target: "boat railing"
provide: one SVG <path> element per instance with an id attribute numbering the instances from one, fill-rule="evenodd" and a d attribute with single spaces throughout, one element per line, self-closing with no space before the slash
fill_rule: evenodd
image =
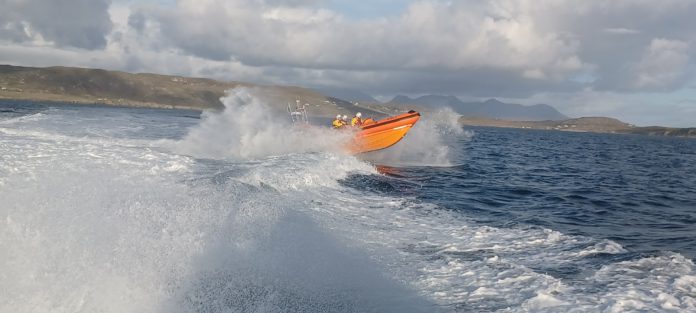
<path id="1" fill-rule="evenodd" d="M 309 121 L 306 107 L 310 104 L 301 104 L 300 100 L 296 100 L 295 106 L 293 109 L 290 103 L 287 104 L 287 110 L 290 115 L 291 121 L 294 124 L 309 124 Z"/>

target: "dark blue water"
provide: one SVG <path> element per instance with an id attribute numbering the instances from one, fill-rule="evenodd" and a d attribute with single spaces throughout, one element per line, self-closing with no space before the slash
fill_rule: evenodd
<path id="1" fill-rule="evenodd" d="M 446 209 L 459 212 L 480 223 L 500 227 L 513 227 L 521 225 L 534 225 L 559 231 L 566 234 L 608 239 L 618 242 L 633 254 L 655 255 L 665 251 L 675 251 L 693 259 L 696 255 L 696 139 L 628 135 L 582 133 L 496 128 L 470 127 L 476 133 L 472 138 L 458 142 L 463 152 L 457 166 L 446 168 L 426 167 L 388 168 L 382 172 L 391 177 L 366 187 L 383 192 L 413 194 L 423 201 L 435 203 Z"/>

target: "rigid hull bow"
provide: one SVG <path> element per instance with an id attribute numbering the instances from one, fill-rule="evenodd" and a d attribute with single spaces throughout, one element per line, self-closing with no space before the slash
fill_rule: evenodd
<path id="1" fill-rule="evenodd" d="M 401 140 L 415 124 L 420 119 L 420 113 L 413 111 L 370 123 L 370 119 L 363 124 L 353 138 L 348 147 L 350 153 L 356 154 L 379 150 L 387 148 L 395 144 Z"/>

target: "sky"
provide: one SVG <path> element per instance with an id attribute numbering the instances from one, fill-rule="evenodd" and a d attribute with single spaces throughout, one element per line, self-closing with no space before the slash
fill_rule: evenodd
<path id="1" fill-rule="evenodd" d="M 363 91 L 380 99 L 389 99 L 398 94 L 413 96 L 428 94 L 454 95 L 464 99 L 496 99 L 523 104 L 547 103 L 569 116 L 610 116 L 639 125 L 696 126 L 696 11 L 696 0 L 459 0 L 379 0 L 365 1 L 343 0 L 75 0 L 0 0 L 0 63 L 25 66 L 73 66 L 203 77 L 225 80 L 322 88 L 339 88 Z"/>

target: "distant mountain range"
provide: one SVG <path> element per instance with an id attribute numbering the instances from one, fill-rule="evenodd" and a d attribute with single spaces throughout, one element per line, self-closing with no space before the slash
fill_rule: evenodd
<path id="1" fill-rule="evenodd" d="M 450 107 L 456 112 L 466 117 L 476 117 L 496 119 L 524 121 L 565 120 L 569 118 L 550 106 L 545 104 L 539 104 L 528 106 L 517 104 L 504 103 L 495 99 L 491 99 L 481 102 L 464 102 L 454 96 L 427 95 L 416 98 L 411 98 L 407 96 L 398 95 L 387 104 L 400 106 L 409 105 L 417 105 L 425 109 L 432 109 L 444 107 Z"/>
<path id="2" fill-rule="evenodd" d="M 390 101 L 384 104 L 391 107 L 412 108 L 416 105 L 417 109 L 426 110 L 432 110 L 446 107 L 450 107 L 456 112 L 464 116 L 486 118 L 509 120 L 537 121 L 550 120 L 565 120 L 569 118 L 552 107 L 545 104 L 540 104 L 529 106 L 518 104 L 505 103 L 495 99 L 491 99 L 481 102 L 465 102 L 454 96 L 428 95 L 415 98 L 411 98 L 403 95 L 398 95 Z M 371 96 L 363 92 L 350 89 L 325 88 L 316 90 L 331 97 L 353 103 L 357 102 L 368 104 L 375 104 L 380 102 Z"/>

